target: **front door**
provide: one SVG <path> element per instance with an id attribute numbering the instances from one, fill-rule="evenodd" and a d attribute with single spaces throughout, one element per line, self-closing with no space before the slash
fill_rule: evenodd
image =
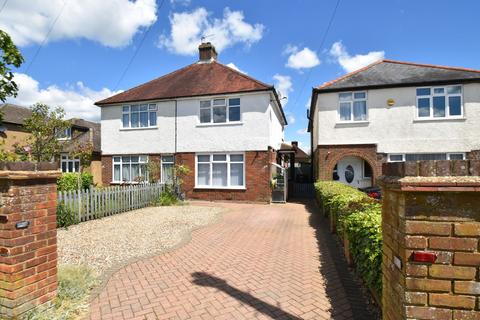
<path id="1" fill-rule="evenodd" d="M 352 186 L 358 188 L 363 188 L 371 186 L 371 178 L 364 178 L 363 159 L 356 157 L 345 157 L 339 161 L 337 165 L 337 169 L 338 181 Z"/>

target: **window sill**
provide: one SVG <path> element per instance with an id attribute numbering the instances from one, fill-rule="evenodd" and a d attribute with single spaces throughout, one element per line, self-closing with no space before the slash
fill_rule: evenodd
<path id="1" fill-rule="evenodd" d="M 368 126 L 370 122 L 367 120 L 363 121 L 341 121 L 336 123 L 335 126 L 336 127 L 344 127 L 353 126 L 351 127 L 358 126 Z"/>
<path id="2" fill-rule="evenodd" d="M 413 120 L 413 123 L 429 122 L 433 122 L 456 121 L 464 121 L 467 119 L 464 117 L 450 117 L 448 118 L 427 118 L 423 119 L 421 118 L 417 118 Z"/>
<path id="3" fill-rule="evenodd" d="M 246 187 L 241 186 L 237 187 L 227 187 L 209 186 L 196 186 L 195 185 L 194 190 L 246 190 Z"/>
<path id="4" fill-rule="evenodd" d="M 158 129 L 158 126 L 154 126 L 156 127 L 147 127 L 131 128 L 120 128 L 120 131 L 127 131 L 144 130 L 154 130 Z"/>
<path id="5" fill-rule="evenodd" d="M 241 122 L 234 122 L 216 123 L 197 123 L 196 127 L 204 127 L 221 126 L 228 126 L 243 125 L 243 122 L 239 121 Z"/>

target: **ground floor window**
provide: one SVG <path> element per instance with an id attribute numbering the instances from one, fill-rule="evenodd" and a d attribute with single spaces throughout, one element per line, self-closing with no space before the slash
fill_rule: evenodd
<path id="1" fill-rule="evenodd" d="M 78 157 L 76 158 L 70 158 L 68 154 L 62 154 L 61 157 L 61 168 L 62 172 L 79 172 L 80 170 L 80 161 Z"/>
<path id="2" fill-rule="evenodd" d="M 161 157 L 161 181 L 164 183 L 173 183 L 173 179 L 174 161 L 174 156 L 172 155 L 166 155 Z"/>
<path id="3" fill-rule="evenodd" d="M 388 154 L 388 161 L 391 162 L 416 161 L 440 160 L 466 160 L 466 154 L 461 152 L 455 152 L 453 153 L 418 153 L 396 154 Z"/>
<path id="4" fill-rule="evenodd" d="M 197 154 L 196 159 L 196 187 L 230 188 L 239 188 L 245 186 L 245 178 L 244 155 L 240 153 L 222 154 L 218 154 Z"/>
<path id="5" fill-rule="evenodd" d="M 128 155 L 124 156 L 113 156 L 113 182 L 137 182 L 148 181 L 148 176 L 147 165 L 148 157 L 145 155 Z"/>

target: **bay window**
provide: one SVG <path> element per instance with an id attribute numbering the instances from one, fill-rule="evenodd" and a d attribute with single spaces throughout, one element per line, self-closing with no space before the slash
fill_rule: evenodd
<path id="1" fill-rule="evenodd" d="M 139 105 L 133 105 L 123 106 L 122 113 L 122 122 L 123 128 L 140 128 L 157 127 L 157 104 L 141 104 Z"/>
<path id="2" fill-rule="evenodd" d="M 129 155 L 125 156 L 113 156 L 113 182 L 137 182 L 148 181 L 147 156 L 143 155 Z"/>
<path id="3" fill-rule="evenodd" d="M 367 121 L 367 97 L 366 92 L 348 92 L 344 93 L 339 93 L 339 120 L 342 122 Z"/>
<path id="4" fill-rule="evenodd" d="M 438 118 L 455 118 L 462 117 L 463 114 L 462 109 L 462 86 L 458 85 L 453 86 L 439 87 L 430 87 L 418 88 L 416 89 L 417 103 L 417 118 L 421 119 Z"/>
<path id="5" fill-rule="evenodd" d="M 244 161 L 244 154 L 233 154 L 198 154 L 196 157 L 197 162 L 196 171 L 196 186 L 199 187 L 224 188 L 241 188 L 245 186 Z"/>
<path id="6" fill-rule="evenodd" d="M 227 99 L 224 98 L 220 99 L 204 100 L 200 101 L 200 123 L 217 123 L 236 122 L 240 122 L 240 98 L 233 98 Z"/>

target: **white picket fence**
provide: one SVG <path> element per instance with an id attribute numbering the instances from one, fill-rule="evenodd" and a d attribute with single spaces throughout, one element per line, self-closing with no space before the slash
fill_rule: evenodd
<path id="1" fill-rule="evenodd" d="M 124 212 L 149 206 L 154 201 L 159 198 L 160 194 L 165 191 L 165 184 L 155 183 L 157 184 L 144 184 L 124 186 L 115 186 L 103 188 L 92 188 L 85 190 L 59 191 L 57 200 L 59 204 L 63 204 L 66 209 L 74 214 L 76 222 L 81 222 L 100 218 Z"/>

